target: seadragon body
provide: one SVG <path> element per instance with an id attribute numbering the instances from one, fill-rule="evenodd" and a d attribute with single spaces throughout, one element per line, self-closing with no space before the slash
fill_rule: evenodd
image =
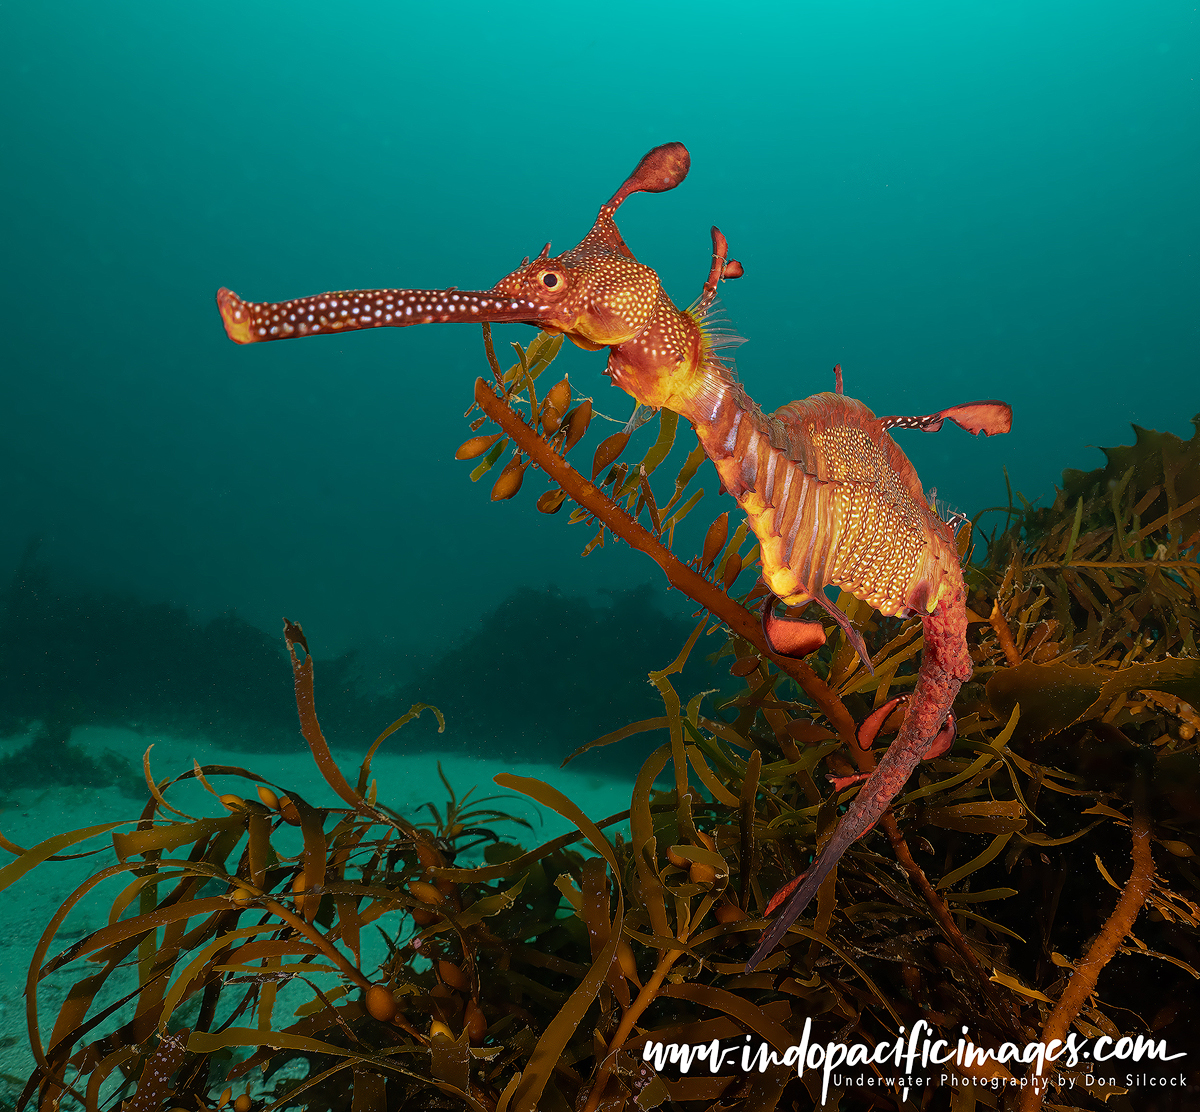
<path id="1" fill-rule="evenodd" d="M 768 955 L 809 902 L 843 853 L 879 820 L 920 761 L 949 745 L 954 735 L 943 730 L 960 686 L 973 673 L 966 643 L 965 588 L 953 529 L 929 506 L 913 466 L 886 431 L 898 423 L 929 428 L 946 416 L 978 432 L 1006 431 L 1010 414 L 1000 403 L 976 403 L 927 418 L 878 418 L 861 402 L 838 393 L 822 393 L 764 415 L 737 383 L 718 371 L 698 390 L 693 404 L 677 410 L 691 421 L 726 490 L 736 498 L 760 544 L 763 579 L 775 597 L 790 607 L 814 602 L 830 613 L 860 647 L 861 639 L 823 592 L 826 585 L 841 587 L 886 615 L 919 615 L 925 631 L 920 674 L 900 732 L 869 777 L 823 849 L 757 947 L 749 968 Z M 825 640 L 819 624 L 774 619 L 769 597 L 763 615 L 768 640 L 780 651 L 807 652 Z"/>
<path id="2" fill-rule="evenodd" d="M 813 865 L 795 886 L 750 961 L 751 968 L 772 950 L 848 847 L 878 821 L 921 759 L 949 744 L 951 703 L 972 669 L 966 646 L 965 593 L 954 532 L 929 504 L 913 467 L 888 433 L 895 426 L 937 431 L 947 418 L 978 435 L 1009 431 L 1012 411 L 1001 402 L 977 402 L 921 417 L 876 417 L 864 404 L 837 391 L 790 403 L 768 416 L 755 405 L 717 353 L 719 344 L 704 321 L 721 280 L 741 276 L 741 264 L 728 259 L 725 238 L 713 227 L 713 261 L 698 303 L 681 311 L 666 294 L 655 271 L 634 259 L 616 227 L 614 212 L 632 192 L 663 192 L 681 183 L 691 162 L 681 143 L 654 148 L 603 208 L 589 234 L 572 250 L 551 258 L 549 245 L 487 291 L 397 289 L 335 292 L 278 303 L 247 303 L 223 288 L 217 298 L 227 334 L 238 343 L 251 343 L 367 328 L 436 323 L 527 323 L 564 335 L 586 350 L 610 349 L 607 372 L 614 383 L 643 405 L 672 410 L 690 422 L 728 492 L 736 498 L 760 544 L 763 579 L 772 593 L 763 610 L 763 628 L 773 648 L 799 656 L 825 641 L 820 624 L 775 617 L 776 600 L 790 607 L 815 603 L 836 620 L 870 666 L 860 636 L 825 594 L 826 586 L 841 587 L 887 615 L 919 615 L 924 627 L 924 649 L 919 676 L 900 732 L 862 787 Z"/>

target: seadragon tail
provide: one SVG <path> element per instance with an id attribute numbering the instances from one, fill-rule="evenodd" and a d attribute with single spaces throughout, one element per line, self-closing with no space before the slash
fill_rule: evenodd
<path id="1" fill-rule="evenodd" d="M 801 882 L 764 934 L 745 968 L 751 972 L 773 951 L 810 902 L 847 849 L 874 826 L 903 787 L 920 761 L 930 755 L 942 734 L 942 729 L 961 685 L 972 673 L 966 642 L 966 616 L 964 592 L 960 583 L 956 592 L 944 601 L 934 613 L 922 616 L 925 637 L 923 658 L 918 680 L 901 731 L 865 783 Z"/>

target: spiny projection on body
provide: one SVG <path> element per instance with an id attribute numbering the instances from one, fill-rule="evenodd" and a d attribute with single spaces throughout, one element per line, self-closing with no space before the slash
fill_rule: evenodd
<path id="1" fill-rule="evenodd" d="M 815 603 L 837 622 L 870 668 L 862 638 L 824 592 L 830 584 L 846 590 L 888 616 L 920 616 L 925 632 L 919 676 L 901 729 L 808 871 L 779 892 L 768 910 L 784 901 L 784 909 L 765 933 L 747 968 L 754 968 L 778 943 L 848 847 L 878 821 L 921 760 L 945 751 L 953 741 L 952 702 L 972 670 L 966 644 L 965 590 L 954 533 L 926 498 L 914 468 L 887 432 L 894 427 L 938 431 L 947 418 L 975 435 L 1009 432 L 1012 410 L 1001 401 L 974 402 L 920 417 L 876 417 L 863 403 L 843 395 L 840 368 L 835 370 L 835 391 L 790 403 L 768 416 L 755 405 L 718 355 L 719 341 L 705 321 L 721 280 L 742 276 L 742 266 L 728 257 L 725 236 L 712 227 L 713 259 L 701 296 L 691 308 L 679 310 L 666 294 L 655 271 L 634 259 L 613 221 L 616 210 L 633 192 L 667 192 L 685 179 L 691 160 L 684 145 L 670 142 L 649 152 L 604 207 L 580 245 L 552 258 L 548 246 L 487 291 L 397 289 L 335 292 L 278 303 L 247 303 L 225 288 L 217 299 L 227 334 L 237 343 L 252 343 L 368 328 L 437 323 L 525 323 L 565 336 L 587 351 L 609 347 L 607 374 L 640 404 L 672 410 L 688 420 L 761 544 L 762 577 L 771 593 L 763 607 L 763 629 L 774 651 L 800 657 L 825 642 L 821 624 L 775 616 L 776 602 L 793 608 Z M 864 722 L 859 741 L 867 747 L 893 703 Z"/>

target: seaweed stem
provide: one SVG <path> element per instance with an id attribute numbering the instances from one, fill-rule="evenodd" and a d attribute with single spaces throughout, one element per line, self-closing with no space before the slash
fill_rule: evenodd
<path id="1" fill-rule="evenodd" d="M 1014 508 L 1013 503 L 1013 494 L 1009 475 L 1006 466 L 1003 469 L 1006 484 L 1007 498 L 1006 519 L 1003 532 L 1007 533 L 1012 520 Z"/>
<path id="2" fill-rule="evenodd" d="M 633 1030 L 635 1024 L 645 1010 L 656 997 L 664 979 L 675 961 L 687 951 L 683 949 L 671 949 L 664 954 L 636 998 L 625 1012 L 607 1048 L 606 1063 L 621 1048 Z M 601 1066 L 591 1089 L 587 1103 L 581 1112 L 595 1112 L 611 1077 L 612 1069 L 606 1064 Z"/>
<path id="3" fill-rule="evenodd" d="M 506 433 L 513 443 L 565 491 L 569 497 L 600 520 L 614 535 L 652 558 L 664 570 L 670 585 L 704 606 L 736 634 L 753 644 L 759 653 L 788 674 L 809 695 L 834 726 L 844 744 L 855 749 L 853 720 L 840 699 L 803 660 L 779 656 L 771 651 L 757 616 L 676 556 L 576 470 L 491 388 L 485 379 L 478 378 L 475 385 L 475 399 L 481 410 Z"/>
<path id="4" fill-rule="evenodd" d="M 328 784 L 341 799 L 357 811 L 366 804 L 361 796 L 350 787 L 333 758 L 316 716 L 313 677 L 313 659 L 301 627 L 284 619 L 284 636 L 290 657 L 294 678 L 295 696 L 302 734 L 309 745 L 315 762 Z M 295 650 L 296 643 L 304 649 L 304 661 L 300 660 Z"/>
<path id="5" fill-rule="evenodd" d="M 399 816 L 387 813 L 369 804 L 364 797 L 350 786 L 333 757 L 318 720 L 315 709 L 314 672 L 313 658 L 301 626 L 284 618 L 284 636 L 293 672 L 295 698 L 302 735 L 308 744 L 314 760 L 330 788 L 357 813 L 385 826 L 392 826 L 414 837 L 417 832 L 414 826 Z M 300 659 L 296 651 L 297 643 L 304 650 L 304 660 Z"/>
<path id="6" fill-rule="evenodd" d="M 343 973 L 364 991 L 371 987 L 371 983 L 362 972 L 340 953 L 324 935 L 298 916 L 289 911 L 276 901 L 268 899 L 264 903 L 265 908 L 303 935 L 339 966 Z"/>
<path id="7" fill-rule="evenodd" d="M 929 881 L 919 864 L 915 861 L 894 815 L 889 810 L 881 820 L 881 825 L 892 846 L 894 854 L 913 884 L 924 898 L 944 936 L 964 961 L 982 993 L 996 1013 L 1004 1016 L 1012 1030 L 1020 1031 L 1019 1019 L 1009 1003 L 994 989 L 993 984 L 977 955 L 960 931 L 946 903 Z"/>
<path id="8" fill-rule="evenodd" d="M 503 373 L 498 362 L 495 352 L 490 323 L 484 322 L 482 326 L 485 352 L 497 383 L 502 385 L 503 379 Z"/>
<path id="9" fill-rule="evenodd" d="M 895 856 L 914 886 L 924 899 L 944 937 L 960 956 L 982 994 L 996 1013 L 1004 1016 L 1013 1030 L 1020 1030 L 1019 1019 L 1008 1002 L 1000 996 L 975 952 L 962 934 L 945 901 L 930 882 L 913 856 L 893 811 L 889 809 L 880 819 L 880 824 L 891 845 Z M 856 745 L 850 747 L 850 755 L 861 772 L 871 773 L 875 766 L 875 756 L 870 750 L 863 751 Z"/>
<path id="10" fill-rule="evenodd" d="M 1074 568 L 1133 569 L 1154 568 L 1158 569 L 1173 568 L 1196 568 L 1196 560 L 1151 560 L 1137 561 L 1075 561 L 1069 567 Z M 1065 566 L 1057 562 L 1040 562 L 1024 566 L 1024 570 L 1029 571 L 1061 568 Z"/>
<path id="11" fill-rule="evenodd" d="M 1112 959 L 1131 930 L 1151 889 L 1154 878 L 1154 866 L 1150 838 L 1150 820 L 1144 808 L 1137 807 L 1131 825 L 1133 869 L 1112 913 L 1086 955 L 1077 965 L 1066 987 L 1043 1029 L 1040 1041 L 1047 1045 L 1053 1040 L 1064 1041 L 1069 1028 L 1090 996 L 1094 993 L 1100 973 Z M 1019 1112 L 1037 1112 L 1041 1109 L 1048 1085 L 1032 1085 L 1025 1089 Z"/>

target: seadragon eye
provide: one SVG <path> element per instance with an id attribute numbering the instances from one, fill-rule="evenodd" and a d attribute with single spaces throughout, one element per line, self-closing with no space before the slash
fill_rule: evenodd
<path id="1" fill-rule="evenodd" d="M 564 280 L 564 277 L 561 272 L 553 270 L 547 270 L 539 273 L 538 278 L 539 282 L 547 289 L 558 289 Z"/>

